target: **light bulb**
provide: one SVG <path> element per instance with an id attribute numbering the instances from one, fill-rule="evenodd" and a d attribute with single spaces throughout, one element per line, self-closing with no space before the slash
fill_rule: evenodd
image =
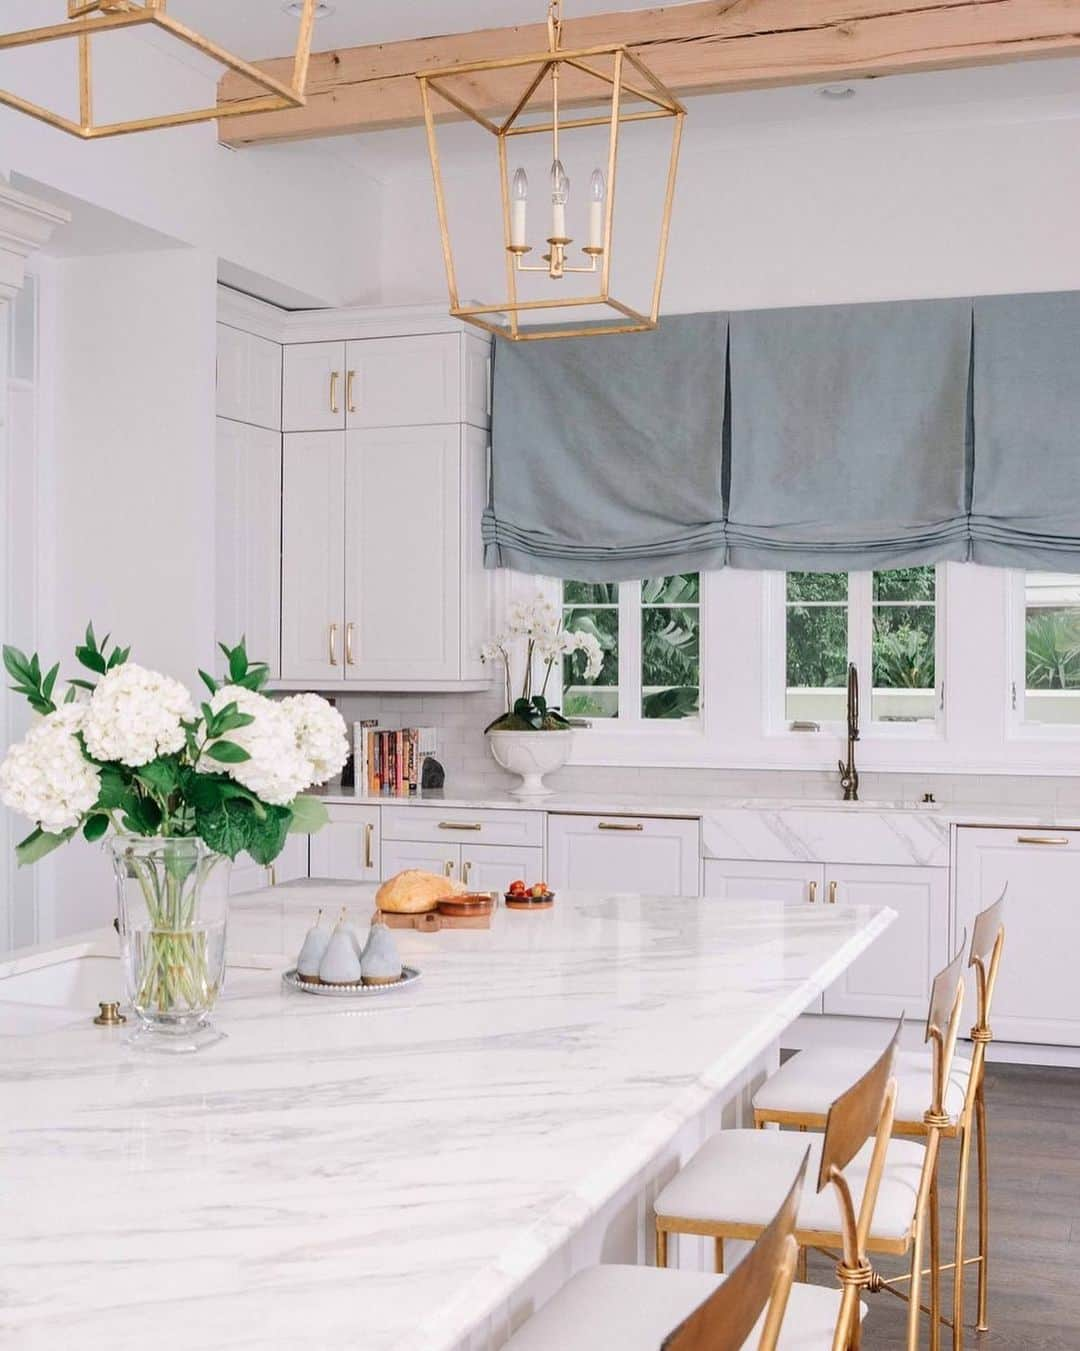
<path id="1" fill-rule="evenodd" d="M 513 247 L 524 248 L 526 240 L 526 207 L 528 192 L 528 179 L 524 168 L 518 166 L 513 176 L 511 187 L 511 209 L 510 242 Z"/>
<path id="2" fill-rule="evenodd" d="M 599 249 L 603 248 L 604 226 L 604 204 L 606 196 L 606 183 L 604 175 L 598 167 L 592 173 L 589 184 L 589 228 L 588 233 L 589 249 Z"/>
<path id="3" fill-rule="evenodd" d="M 570 182 L 561 161 L 557 159 L 552 162 L 551 173 L 552 205 L 552 238 L 566 239 L 565 207 L 569 196 Z"/>

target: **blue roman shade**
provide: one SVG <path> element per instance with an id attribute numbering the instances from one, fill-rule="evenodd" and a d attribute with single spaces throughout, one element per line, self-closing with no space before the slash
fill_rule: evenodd
<path id="1" fill-rule="evenodd" d="M 728 516 L 729 561 L 734 567 L 823 571 L 903 567 L 967 557 L 967 470 L 970 450 L 969 403 L 972 309 L 970 300 L 949 300 L 806 308 L 735 314 L 731 320 L 731 452 Z"/>
<path id="2" fill-rule="evenodd" d="M 1080 573 L 1080 292 L 982 298 L 975 302 L 975 355 L 974 408 L 976 448 L 972 493 L 972 559 L 980 563 Z"/>
<path id="3" fill-rule="evenodd" d="M 658 329 L 647 333 L 515 344 L 495 343 L 492 442 L 492 497 L 483 522 L 485 565 L 587 581 L 615 581 L 723 566 L 725 556 L 722 484 L 727 314 L 704 314 L 667 317 Z"/>

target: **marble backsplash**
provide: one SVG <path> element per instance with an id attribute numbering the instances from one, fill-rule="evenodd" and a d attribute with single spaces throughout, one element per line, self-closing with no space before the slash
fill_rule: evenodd
<path id="1" fill-rule="evenodd" d="M 446 770 L 448 787 L 504 789 L 516 780 L 493 763 L 482 730 L 502 709 L 500 693 L 494 690 L 482 693 L 349 695 L 337 697 L 338 707 L 347 721 L 376 717 L 383 727 L 433 726 L 438 730 L 439 757 Z M 838 794 L 836 773 L 831 771 L 701 769 L 568 766 L 546 780 L 560 792 L 627 793 L 647 784 L 649 791 L 666 796 L 701 794 L 761 797 L 830 798 Z M 1080 805 L 1080 777 L 1021 776 L 927 773 L 913 774 L 862 772 L 861 797 L 918 800 L 928 791 L 940 802 Z"/>

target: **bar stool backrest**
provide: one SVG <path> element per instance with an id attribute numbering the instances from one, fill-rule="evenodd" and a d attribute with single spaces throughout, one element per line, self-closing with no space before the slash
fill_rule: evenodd
<path id="1" fill-rule="evenodd" d="M 990 1009 L 1004 942 L 1004 906 L 1007 889 L 1007 884 L 997 900 L 975 917 L 968 965 L 975 970 L 978 1001 L 976 1028 L 971 1032 L 974 1040 L 990 1041 Z"/>
<path id="2" fill-rule="evenodd" d="M 765 1311 L 766 1315 L 757 1351 L 775 1351 L 797 1262 L 798 1248 L 794 1233 L 810 1152 L 808 1148 L 789 1192 L 767 1228 L 762 1232 L 747 1255 L 716 1290 L 663 1340 L 661 1351 L 740 1351 Z"/>
<path id="3" fill-rule="evenodd" d="M 936 975 L 932 983 L 925 1039 L 931 1046 L 933 1066 L 932 1079 L 932 1101 L 924 1117 L 927 1125 L 941 1127 L 949 1125 L 950 1120 L 945 1109 L 946 1091 L 949 1080 L 962 1011 L 964 984 L 963 980 L 964 952 L 966 941 L 966 931 L 957 953 L 947 966 Z"/>

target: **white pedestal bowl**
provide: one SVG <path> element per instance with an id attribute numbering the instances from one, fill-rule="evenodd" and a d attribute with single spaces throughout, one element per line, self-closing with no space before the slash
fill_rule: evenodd
<path id="1" fill-rule="evenodd" d="M 486 734 L 494 760 L 503 768 L 520 776 L 522 782 L 510 791 L 514 796 L 522 798 L 536 798 L 550 795 L 554 791 L 543 784 L 543 776 L 560 768 L 568 761 L 572 747 L 574 733 L 570 730 L 556 731 L 493 731 Z"/>

